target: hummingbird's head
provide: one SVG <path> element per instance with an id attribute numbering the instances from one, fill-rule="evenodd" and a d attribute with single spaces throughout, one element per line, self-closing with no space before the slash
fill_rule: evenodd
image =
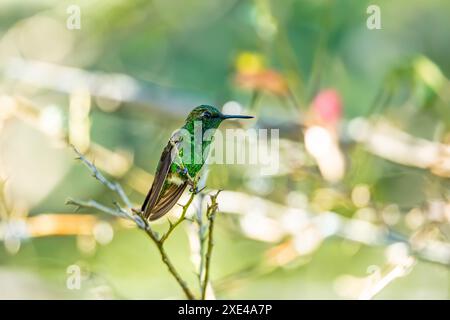
<path id="1" fill-rule="evenodd" d="M 218 128 L 222 121 L 228 119 L 248 119 L 253 118 L 253 116 L 237 115 L 225 115 L 216 108 L 212 106 L 208 105 L 200 105 L 192 110 L 188 116 L 186 120 L 186 124 L 192 124 L 196 121 L 201 121 L 204 129 L 213 129 Z"/>

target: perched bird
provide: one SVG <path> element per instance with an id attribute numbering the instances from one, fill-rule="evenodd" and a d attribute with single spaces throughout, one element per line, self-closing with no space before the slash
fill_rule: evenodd
<path id="1" fill-rule="evenodd" d="M 163 216 L 175 205 L 187 186 L 196 187 L 196 182 L 199 178 L 201 170 L 206 160 L 214 132 L 224 119 L 249 119 L 253 116 L 235 115 L 224 115 L 219 110 L 212 106 L 206 105 L 200 105 L 192 110 L 188 116 L 183 126 L 172 135 L 167 145 L 163 151 L 156 171 L 154 180 L 142 206 L 141 210 L 145 218 L 151 220 L 155 220 Z M 204 139 L 204 134 L 210 134 L 210 139 Z"/>

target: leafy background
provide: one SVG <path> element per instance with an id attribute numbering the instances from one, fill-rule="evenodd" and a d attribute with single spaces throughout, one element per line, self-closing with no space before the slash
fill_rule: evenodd
<path id="1" fill-rule="evenodd" d="M 450 2 L 446 1 L 352 1 L 348 0 L 224 1 L 139 1 L 19 1 L 3 0 L 0 6 L 0 167 L 4 195 L 0 225 L 0 283 L 0 298 L 181 298 L 181 292 L 160 262 L 157 252 L 143 235 L 104 215 L 82 210 L 78 215 L 90 215 L 100 219 L 99 238 L 92 235 L 48 235 L 34 237 L 25 231 L 31 218 L 47 214 L 71 214 L 74 209 L 65 205 L 67 197 L 90 198 L 109 203 L 115 198 L 90 177 L 64 142 L 74 142 L 86 152 L 95 144 L 101 147 L 93 157 L 105 172 L 122 183 L 137 207 L 142 201 L 161 151 L 172 131 L 181 125 L 192 106 L 205 103 L 221 106 L 230 101 L 236 101 L 246 113 L 255 114 L 258 119 L 254 126 L 280 128 L 280 136 L 296 143 L 300 157 L 307 158 L 302 166 L 292 166 L 285 175 L 262 177 L 245 166 L 212 166 L 207 186 L 250 194 L 284 205 L 299 206 L 314 217 L 329 211 L 350 219 L 367 220 L 375 225 L 403 234 L 408 241 L 419 237 L 442 244 L 441 262 L 416 258 L 413 267 L 385 287 L 376 297 L 383 299 L 448 299 L 450 287 L 448 236 L 450 216 L 449 175 L 392 161 L 370 152 L 362 144 L 350 142 L 346 129 L 355 118 L 385 121 L 413 137 L 448 146 L 450 142 L 449 76 L 450 70 L 450 46 L 448 40 Z M 363 243 L 338 235 L 310 240 L 318 245 L 298 252 L 287 262 L 270 264 L 274 255 L 291 245 L 292 233 L 274 241 L 255 238 L 238 215 L 223 213 L 218 219 L 212 270 L 212 280 L 219 298 L 333 299 L 358 298 L 362 284 L 377 278 L 370 266 L 378 266 L 382 276 L 392 267 L 388 252 L 404 252 L 394 241 L 379 244 Z M 314 160 L 304 152 L 303 138 L 296 121 L 307 119 L 313 98 L 325 88 L 333 88 L 341 98 L 343 111 L 339 118 L 340 141 L 347 166 L 345 175 L 339 183 L 331 183 L 322 178 Z M 271 70 L 281 77 L 273 79 L 287 85 L 296 99 L 294 115 L 286 91 L 280 97 L 263 89 L 256 107 L 251 105 L 253 91 L 246 90 L 235 81 L 236 76 L 254 65 L 263 70 Z M 190 282 L 195 283 L 186 232 L 180 228 L 169 242 L 168 249 L 182 273 Z M 350 196 L 357 185 L 370 192 L 370 201 L 363 206 L 377 212 L 394 212 L 394 220 L 383 214 L 364 215 Z M 66 289 L 67 267 L 72 264 L 83 266 L 82 290 Z M 366 26 L 367 8 L 372 3 L 381 7 L 382 30 L 369 30 Z M 67 7 L 74 4 L 81 8 L 81 30 L 66 29 Z M 94 74 L 101 77 L 88 90 L 65 75 L 74 70 L 85 70 L 85 82 Z M 55 70 L 34 79 L 30 75 L 40 69 L 36 62 Z M 414 159 L 424 155 L 408 150 L 407 158 Z M 128 89 L 114 75 L 131 82 Z M 272 211 L 272 223 L 282 218 Z M 162 230 L 165 226 L 164 221 L 155 227 Z M 118 91 L 114 81 L 122 85 Z"/>

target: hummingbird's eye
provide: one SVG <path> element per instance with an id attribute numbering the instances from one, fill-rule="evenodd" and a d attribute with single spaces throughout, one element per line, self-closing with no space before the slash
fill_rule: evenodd
<path id="1" fill-rule="evenodd" d="M 203 118 L 204 118 L 208 119 L 212 117 L 212 115 L 209 111 L 205 111 L 203 114 Z"/>

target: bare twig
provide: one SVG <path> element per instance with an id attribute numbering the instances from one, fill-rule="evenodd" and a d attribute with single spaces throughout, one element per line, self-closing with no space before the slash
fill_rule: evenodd
<path id="1" fill-rule="evenodd" d="M 115 209 L 109 207 L 97 202 L 97 201 L 92 200 L 88 200 L 86 201 L 73 199 L 69 199 L 66 201 L 66 205 L 71 205 L 76 206 L 77 211 L 80 208 L 90 208 L 98 210 L 109 214 L 118 217 L 129 219 L 129 216 L 124 214 L 122 211 Z"/>
<path id="2" fill-rule="evenodd" d="M 176 280 L 189 300 L 195 300 L 195 297 L 184 280 L 183 280 L 174 266 L 170 260 L 164 248 L 164 241 L 160 241 L 163 239 L 159 239 L 157 234 L 151 229 L 149 223 L 144 219 L 147 226 L 144 230 L 149 237 L 155 244 L 161 256 L 162 261 L 167 267 L 169 271 Z M 143 217 L 139 212 L 139 214 L 143 219 Z"/>
<path id="3" fill-rule="evenodd" d="M 207 249 L 205 257 L 204 272 L 204 278 L 201 293 L 202 300 L 205 300 L 206 296 L 206 293 L 209 281 L 210 270 L 210 266 L 214 241 L 213 234 L 215 217 L 218 210 L 217 196 L 220 194 L 220 190 L 214 195 L 210 196 L 211 200 L 211 204 L 208 206 L 206 214 L 207 218 L 209 222 L 207 242 Z"/>
<path id="4" fill-rule="evenodd" d="M 73 149 L 78 156 L 78 159 L 82 161 L 88 168 L 92 173 L 94 177 L 112 191 L 117 193 L 128 209 L 131 210 L 132 206 L 131 202 L 125 193 L 123 189 L 119 183 L 115 182 L 114 183 L 106 179 L 101 172 L 97 169 L 95 165 L 91 162 L 78 151 L 75 146 L 71 145 Z"/>
<path id="5" fill-rule="evenodd" d="M 204 251 L 205 251 L 206 231 L 206 227 L 203 222 L 202 207 L 203 197 L 200 199 L 199 207 L 196 216 L 195 221 L 197 224 L 198 231 L 197 229 L 198 243 L 199 246 L 198 251 L 198 258 L 199 256 L 198 265 L 198 275 L 199 287 L 201 291 L 203 286 L 204 270 L 204 261 L 205 256 Z"/>
<path id="6" fill-rule="evenodd" d="M 74 147 L 73 147 L 79 158 L 89 169 L 92 173 L 94 177 L 111 190 L 117 193 L 125 205 L 127 206 L 128 210 L 121 207 L 118 203 L 114 203 L 114 208 L 109 207 L 92 200 L 85 201 L 70 199 L 65 203 L 70 205 L 74 205 L 78 208 L 83 207 L 92 208 L 119 217 L 132 220 L 146 233 L 156 246 L 161 256 L 163 262 L 182 289 L 188 299 L 193 300 L 195 297 L 170 260 L 164 247 L 164 243 L 176 227 L 184 220 L 188 208 L 192 202 L 196 192 L 192 193 L 187 203 L 183 207 L 183 211 L 181 216 L 175 223 L 171 223 L 167 232 L 160 238 L 157 233 L 152 230 L 150 225 L 141 212 L 132 208 L 131 202 L 124 192 L 121 186 L 116 182 L 112 182 L 106 179 L 98 170 L 93 163 L 87 159 Z"/>
<path id="7" fill-rule="evenodd" d="M 180 217 L 173 224 L 169 219 L 169 228 L 159 241 L 160 241 L 162 245 L 167 239 L 175 228 L 182 222 L 187 219 L 186 218 L 186 213 L 194 198 L 196 193 L 192 192 L 189 199 L 186 204 L 181 206 L 182 208 L 182 213 Z"/>
<path id="8" fill-rule="evenodd" d="M 360 300 L 371 300 L 388 285 L 395 280 L 406 275 L 410 271 L 414 264 L 415 260 L 413 257 L 410 257 L 401 264 L 395 265 L 390 267 L 384 275 L 379 274 L 377 273 L 374 278 L 373 281 L 369 282 L 367 287 L 361 293 L 358 298 Z"/>

